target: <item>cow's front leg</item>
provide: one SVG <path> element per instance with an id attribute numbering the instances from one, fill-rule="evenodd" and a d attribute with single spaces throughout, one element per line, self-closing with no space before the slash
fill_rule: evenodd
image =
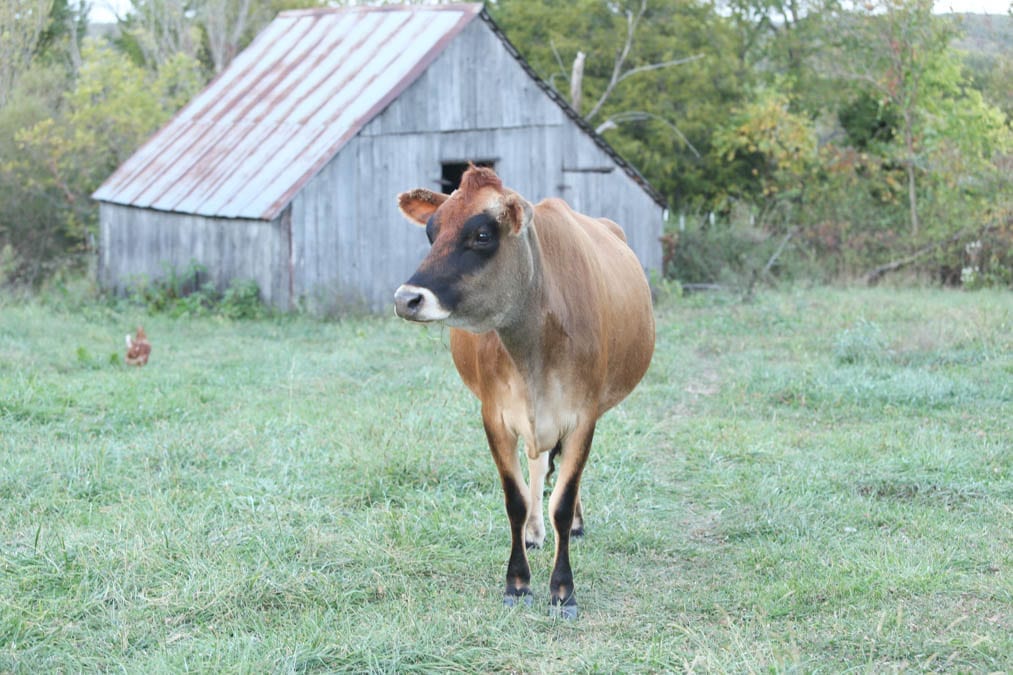
<path id="1" fill-rule="evenodd" d="M 517 436 L 505 428 L 499 414 L 483 410 L 483 420 L 489 445 L 500 476 L 511 533 L 511 550 L 507 568 L 504 604 L 514 606 L 520 597 L 530 605 L 530 570 L 526 554 L 525 537 L 525 527 L 529 506 L 517 451 Z"/>
<path id="2" fill-rule="evenodd" d="M 580 479 L 591 446 L 595 425 L 593 421 L 579 426 L 563 441 L 559 474 L 549 502 L 549 508 L 556 536 L 555 562 L 550 580 L 550 603 L 552 611 L 567 619 L 577 619 L 577 604 L 569 555 L 569 543 L 579 499 Z"/>
<path id="3" fill-rule="evenodd" d="M 540 453 L 536 459 L 528 459 L 529 481 L 530 485 L 529 496 L 529 506 L 525 533 L 526 537 L 525 541 L 527 548 L 540 548 L 544 542 L 546 532 L 543 515 L 543 498 L 546 475 L 548 471 L 549 457 L 548 453 Z"/>

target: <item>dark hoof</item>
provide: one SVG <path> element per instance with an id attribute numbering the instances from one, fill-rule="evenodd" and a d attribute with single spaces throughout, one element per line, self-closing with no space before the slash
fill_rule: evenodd
<path id="1" fill-rule="evenodd" d="M 583 527 L 571 529 L 570 534 L 571 537 L 584 537 L 585 531 Z"/>
<path id="2" fill-rule="evenodd" d="M 524 605 L 528 607 L 532 606 L 533 598 L 531 593 L 521 595 L 514 595 L 508 594 L 504 596 L 503 603 L 505 607 L 509 607 L 511 608 L 517 606 L 518 601 L 522 601 Z"/>
<path id="3" fill-rule="evenodd" d="M 525 540 L 525 546 L 527 550 L 540 549 L 542 546 L 542 544 Z"/>
<path id="4" fill-rule="evenodd" d="M 567 621 L 575 621 L 578 616 L 578 607 L 575 601 L 571 601 L 572 604 L 557 605 L 557 604 L 550 605 L 549 612 L 549 617 L 560 619 Z"/>

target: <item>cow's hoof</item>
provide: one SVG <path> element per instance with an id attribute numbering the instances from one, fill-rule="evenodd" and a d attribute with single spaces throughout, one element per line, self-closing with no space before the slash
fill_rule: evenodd
<path id="1" fill-rule="evenodd" d="M 542 543 L 540 542 L 525 540 L 525 546 L 527 550 L 539 549 L 542 547 Z"/>
<path id="2" fill-rule="evenodd" d="M 511 608 L 517 606 L 519 601 L 528 607 L 532 606 L 533 600 L 533 596 L 529 593 L 525 594 L 517 595 L 508 594 L 504 596 L 503 603 L 505 607 L 509 607 Z"/>
<path id="3" fill-rule="evenodd" d="M 583 537 L 585 533 L 583 526 L 577 528 L 571 529 L 570 534 L 571 537 Z"/>
<path id="4" fill-rule="evenodd" d="M 550 605 L 549 612 L 550 617 L 567 621 L 575 621 L 578 617 L 578 607 L 575 601 L 571 604 L 561 605 L 554 604 Z"/>

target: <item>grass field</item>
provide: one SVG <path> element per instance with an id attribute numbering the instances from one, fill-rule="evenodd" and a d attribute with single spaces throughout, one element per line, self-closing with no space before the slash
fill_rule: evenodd
<path id="1" fill-rule="evenodd" d="M 1007 292 L 822 289 L 764 294 L 748 305 L 722 295 L 666 300 L 659 309 L 658 351 L 642 387 L 600 422 L 584 483 L 588 535 L 574 544 L 574 571 L 582 614 L 575 623 L 552 620 L 546 610 L 552 544 L 531 553 L 535 605 L 510 609 L 500 606 L 509 535 L 498 480 L 485 443 L 476 404 L 452 370 L 445 332 L 384 318 L 323 322 L 298 317 L 237 323 L 215 318 L 172 320 L 102 303 L 0 302 L 0 672 L 428 672 L 901 671 L 1000 672 L 1013 670 L 1013 295 Z M 155 347 L 147 368 L 122 365 L 122 336 L 143 321 Z"/>

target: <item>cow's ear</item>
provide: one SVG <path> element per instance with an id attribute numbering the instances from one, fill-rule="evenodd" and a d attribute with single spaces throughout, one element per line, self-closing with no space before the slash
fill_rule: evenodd
<path id="1" fill-rule="evenodd" d="M 425 225 L 435 210 L 449 197 L 445 194 L 436 193 L 424 188 L 419 188 L 400 194 L 398 198 L 398 206 L 403 215 L 409 220 L 419 225 Z"/>
<path id="2" fill-rule="evenodd" d="M 533 217 L 533 210 L 531 204 L 517 193 L 510 193 L 503 199 L 503 211 L 501 216 L 510 227 L 513 234 L 517 234 L 530 224 Z"/>

